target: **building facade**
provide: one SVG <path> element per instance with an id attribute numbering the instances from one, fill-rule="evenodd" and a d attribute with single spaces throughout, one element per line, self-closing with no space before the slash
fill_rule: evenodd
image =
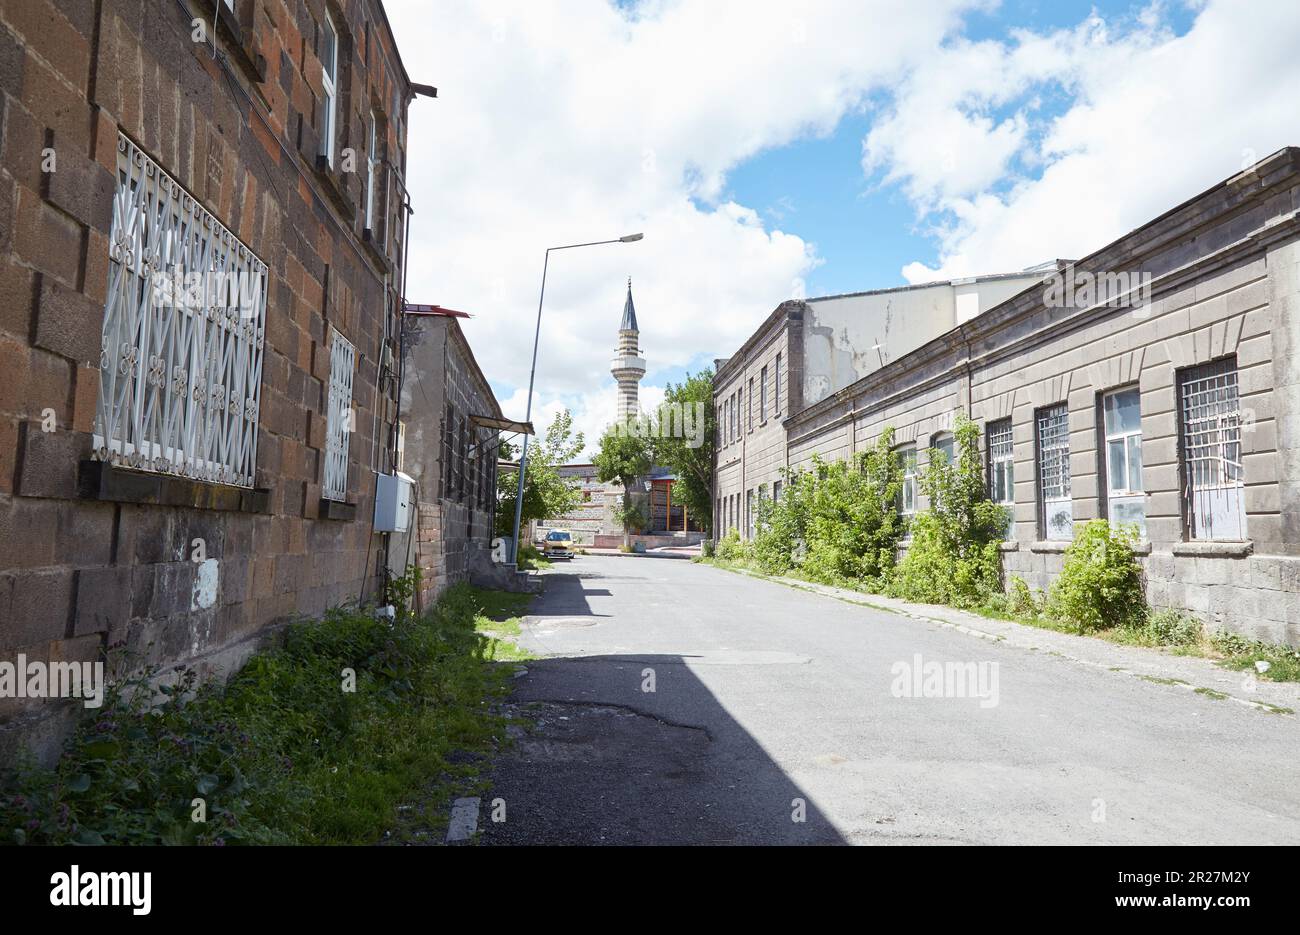
<path id="1" fill-rule="evenodd" d="M 500 406 L 477 363 L 455 313 L 408 313 L 405 318 L 401 404 L 403 435 L 398 468 L 414 480 L 413 516 L 406 534 L 395 536 L 389 558 L 391 572 L 398 574 L 415 564 L 422 574 L 417 607 L 429 607 L 444 588 L 456 583 L 475 579 L 491 569 L 498 468 L 498 426 L 504 421 Z"/>
<path id="2" fill-rule="evenodd" d="M 188 3 L 175 0 L 105 0 L 101 3 L 30 0 L 0 12 L 0 77 L 4 128 L 0 167 L 0 437 L 0 655 L 50 661 L 99 659 L 106 648 L 119 671 L 147 664 L 218 674 L 243 660 L 262 633 L 290 616 L 375 597 L 383 586 L 387 538 L 371 533 L 375 475 L 395 470 L 398 298 L 406 229 L 406 112 L 414 92 L 379 0 Z M 58 734 L 67 709 L 4 699 L 3 738 Z"/>
<path id="3" fill-rule="evenodd" d="M 751 535 L 744 508 L 727 499 L 756 497 L 778 467 L 806 467 L 814 454 L 833 460 L 867 449 L 891 425 L 900 458 L 912 477 L 925 468 L 932 450 L 949 445 L 955 415 L 966 412 L 982 426 L 991 497 L 1012 509 L 1013 520 L 1004 549 L 1004 570 L 1044 589 L 1058 576 L 1075 523 L 1101 517 L 1138 525 L 1149 601 L 1155 606 L 1190 610 L 1210 625 L 1275 642 L 1300 645 L 1300 530 L 1297 526 L 1300 472 L 1292 455 L 1300 432 L 1300 366 L 1295 361 L 1300 345 L 1300 150 L 1288 147 L 1096 251 L 836 392 L 785 415 L 780 430 L 719 443 L 717 484 L 725 523 Z M 716 402 L 728 409 L 766 354 L 793 343 L 808 310 L 788 302 L 781 327 L 768 318 L 769 342 L 752 339 L 719 375 Z M 905 510 L 927 507 L 914 488 Z M 1062 281 L 1090 287 L 1062 291 Z"/>

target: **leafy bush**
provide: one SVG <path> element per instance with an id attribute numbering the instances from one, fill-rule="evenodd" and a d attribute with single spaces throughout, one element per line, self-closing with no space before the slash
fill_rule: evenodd
<path id="1" fill-rule="evenodd" d="M 1035 595 L 1025 580 L 1016 574 L 1010 578 L 1007 596 L 1007 606 L 1010 613 L 1018 616 L 1037 617 L 1042 611 L 1041 602 Z"/>
<path id="2" fill-rule="evenodd" d="M 1203 626 L 1200 620 L 1191 615 L 1181 611 L 1172 609 L 1166 609 L 1153 612 L 1149 615 L 1143 627 L 1144 634 L 1156 645 L 1169 646 L 1183 646 L 1197 644 L 1203 635 Z"/>
<path id="3" fill-rule="evenodd" d="M 887 427 L 873 448 L 857 456 L 852 463 L 843 460 L 827 464 L 814 455 L 811 471 L 787 472 L 780 501 L 760 500 L 758 533 L 753 544 L 753 557 L 765 571 L 778 575 L 796 571 L 811 580 L 832 584 L 851 584 L 871 588 L 881 586 L 893 567 L 896 547 L 905 527 L 894 506 L 902 481 L 900 466 L 891 450 L 893 431 Z"/>
<path id="4" fill-rule="evenodd" d="M 889 594 L 908 600 L 964 607 L 981 607 L 1002 590 L 999 546 L 1006 526 L 1006 510 L 988 500 L 980 447 L 979 426 L 963 414 L 958 416 L 954 431 L 956 457 L 954 464 L 932 454 L 929 466 L 919 479 L 920 492 L 929 498 L 929 509 L 917 514 L 911 522 L 911 541 L 890 582 Z"/>
<path id="5" fill-rule="evenodd" d="M 111 687 L 103 707 L 80 725 L 55 769 L 43 769 L 26 760 L 0 778 L 0 838 L 12 843 L 100 844 L 372 843 L 396 823 L 398 803 L 424 802 L 431 809 L 411 812 L 436 825 L 443 808 L 431 783 L 473 776 L 477 766 L 454 753 L 488 749 L 502 726 L 483 701 L 503 689 L 505 673 L 484 663 L 485 638 L 474 631 L 480 601 L 474 588 L 458 584 L 421 620 L 402 615 L 391 623 L 363 610 L 334 610 L 319 621 L 292 625 L 280 647 L 256 655 L 225 685 L 197 685 L 192 670 L 155 699 L 149 672 Z M 348 669 L 355 673 L 355 691 L 345 690 Z M 206 821 L 195 821 L 200 798 Z"/>
<path id="6" fill-rule="evenodd" d="M 722 561 L 731 562 L 744 561 L 748 556 L 748 550 L 745 544 L 741 542 L 738 530 L 732 527 L 718 543 L 715 550 L 716 557 Z"/>
<path id="7" fill-rule="evenodd" d="M 1105 518 L 1088 521 L 1077 533 L 1075 539 L 1066 551 L 1064 566 L 1051 591 L 1049 611 L 1053 616 L 1085 632 L 1116 627 L 1136 629 L 1144 624 L 1148 611 L 1143 592 L 1141 570 L 1133 551 L 1137 538 L 1136 530 L 1130 527 L 1113 527 Z"/>

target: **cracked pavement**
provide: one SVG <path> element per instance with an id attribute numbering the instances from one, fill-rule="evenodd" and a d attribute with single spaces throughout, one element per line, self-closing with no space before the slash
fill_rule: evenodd
<path id="1" fill-rule="evenodd" d="M 1158 679 L 1167 670 L 1205 679 L 1223 673 L 1206 662 L 1005 624 L 911 617 L 690 562 L 584 556 L 551 572 L 524 625 L 520 643 L 541 656 L 515 684 L 510 709 L 525 725 L 495 765 L 480 821 L 483 844 L 790 844 L 995 843 L 1116 844 L 1295 843 L 1300 840 L 1300 774 L 1296 759 L 1300 719 L 1214 698 Z M 897 697 L 895 667 L 919 656 L 926 662 L 997 666 L 997 704 L 973 697 Z M 1296 698 L 1296 685 L 1267 686 L 1272 699 Z M 505 822 L 490 820 L 494 798 L 505 800 Z"/>

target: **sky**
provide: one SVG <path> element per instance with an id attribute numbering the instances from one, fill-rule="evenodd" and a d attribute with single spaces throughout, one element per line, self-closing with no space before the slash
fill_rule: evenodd
<path id="1" fill-rule="evenodd" d="M 1027 268 L 1044 260 L 1084 256 L 1285 145 L 1300 145 L 1300 2 L 1291 0 L 1166 0 L 1092 3 L 971 0 L 743 0 L 552 0 L 386 1 L 385 6 L 410 78 L 437 87 L 439 98 L 411 104 L 407 176 L 414 208 L 407 299 L 468 311 L 465 331 L 507 417 L 523 419 L 545 249 L 644 232 L 645 240 L 551 253 L 531 417 L 540 432 L 565 407 L 592 448 L 615 413 L 615 384 L 608 371 L 630 276 L 648 371 L 640 387 L 643 408 L 658 405 L 666 386 L 733 353 L 780 301 Z"/>

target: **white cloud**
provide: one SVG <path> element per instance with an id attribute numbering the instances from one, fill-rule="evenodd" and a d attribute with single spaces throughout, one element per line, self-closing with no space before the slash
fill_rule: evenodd
<path id="1" fill-rule="evenodd" d="M 1094 14 L 1074 28 L 1041 36 L 1021 31 L 1010 42 L 950 47 L 908 77 L 889 115 L 864 140 L 864 167 L 900 184 L 938 238 L 941 256 L 937 267 L 917 261 L 902 270 L 910 282 L 1021 268 L 1046 259 L 1086 255 L 1279 148 L 1300 142 L 1295 103 L 1300 97 L 1300 19 L 1293 0 L 1261 0 L 1248 6 L 1216 0 L 1197 10 L 1193 27 L 1183 36 L 1174 36 L 1158 3 L 1131 20 L 1108 22 Z M 971 156 L 950 174 L 935 165 L 935 153 L 950 145 Z M 1021 102 L 1014 116 L 999 122 L 980 116 L 982 110 Z M 1037 94 L 1066 94 L 1066 106 L 1039 111 Z M 927 137 L 926 118 L 937 128 Z"/>
<path id="2" fill-rule="evenodd" d="M 819 260 L 809 242 L 764 224 L 756 208 L 721 200 L 727 171 L 764 149 L 830 130 L 873 89 L 888 86 L 951 33 L 974 0 L 887 0 L 868 11 L 852 0 L 823 0 L 763 8 L 749 2 L 646 2 L 627 12 L 599 0 L 483 4 L 388 0 L 386 7 L 411 79 L 439 87 L 438 100 L 416 99 L 410 122 L 408 177 L 414 209 L 408 298 L 472 312 L 465 329 L 486 375 L 498 386 L 526 387 L 544 248 L 644 231 L 644 242 L 552 253 L 538 365 L 538 398 L 587 412 L 604 393 L 613 407 L 614 384 L 608 373 L 628 274 L 633 277 L 644 351 L 652 372 L 730 354 L 779 301 L 802 292 L 804 278 Z M 523 417 L 522 398 L 503 401 L 508 416 Z"/>

